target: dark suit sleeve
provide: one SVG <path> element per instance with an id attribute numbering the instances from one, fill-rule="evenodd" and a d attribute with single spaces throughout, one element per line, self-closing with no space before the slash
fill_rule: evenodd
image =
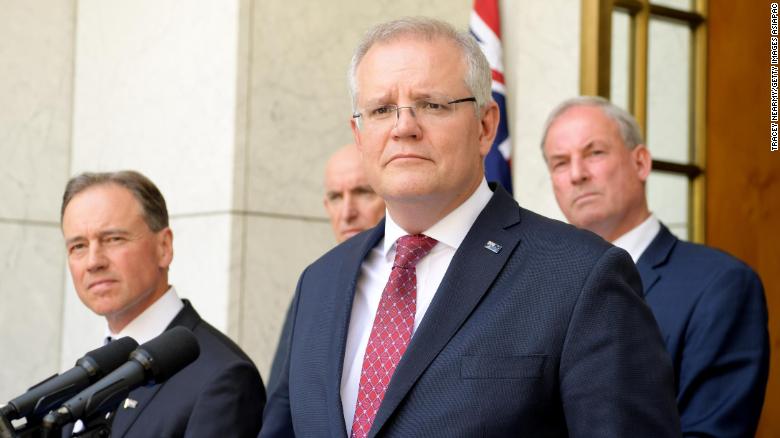
<path id="1" fill-rule="evenodd" d="M 571 317 L 562 353 L 560 368 L 560 388 L 565 417 L 570 437 L 669 437 L 680 436 L 680 428 L 675 399 L 672 367 L 653 316 L 640 296 L 641 284 L 638 274 L 631 260 L 625 252 L 611 247 L 596 264 L 585 283 Z"/>
<path id="2" fill-rule="evenodd" d="M 269 383 L 269 399 L 263 414 L 263 426 L 258 437 L 294 437 L 289 396 L 289 363 L 292 344 L 295 317 L 297 312 L 297 303 L 300 296 L 301 285 L 306 272 L 305 270 L 299 280 L 296 291 L 285 321 L 273 365 L 272 379 Z"/>
<path id="3" fill-rule="evenodd" d="M 265 394 L 261 380 L 257 370 L 250 362 L 240 361 L 233 365 L 220 370 L 217 375 L 209 377 L 210 381 L 199 395 L 188 421 L 185 436 L 190 438 L 201 437 L 205 438 L 210 437 L 228 436 L 233 437 L 256 437 L 262 422 L 262 411 L 265 401 Z"/>
<path id="4" fill-rule="evenodd" d="M 718 274 L 706 287 L 690 318 L 680 367 L 679 400 L 683 430 L 694 436 L 739 437 L 754 436 L 763 404 L 769 362 L 769 344 L 767 328 L 767 313 L 763 289 L 759 278 L 753 271 L 744 266 L 739 265 Z"/>
<path id="5" fill-rule="evenodd" d="M 273 390 L 279 381 L 279 376 L 286 360 L 288 351 L 287 348 L 289 340 L 290 330 L 292 306 L 292 302 L 291 302 L 287 312 L 283 327 L 280 336 L 270 370 L 269 377 L 266 382 L 268 392 Z"/>

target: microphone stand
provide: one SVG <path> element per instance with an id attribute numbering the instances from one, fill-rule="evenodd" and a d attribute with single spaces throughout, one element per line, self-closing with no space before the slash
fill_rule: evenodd
<path id="1" fill-rule="evenodd" d="M 0 415 L 0 438 L 16 438 L 16 432 L 10 421 L 4 415 Z"/>
<path id="2" fill-rule="evenodd" d="M 0 415 L 0 438 L 32 438 L 47 437 L 49 432 L 45 430 L 41 427 L 40 421 L 29 422 L 30 418 L 27 418 L 28 422 L 17 427 L 14 427 L 10 420 L 4 415 Z M 60 436 L 60 429 L 56 429 L 56 434 L 51 436 Z"/>

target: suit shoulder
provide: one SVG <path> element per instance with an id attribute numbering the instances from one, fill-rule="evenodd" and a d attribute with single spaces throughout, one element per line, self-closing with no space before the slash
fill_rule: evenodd
<path id="1" fill-rule="evenodd" d="M 254 363 L 242 349 L 231 339 L 220 331 L 204 320 L 201 320 L 192 331 L 198 341 L 200 349 L 200 354 L 198 361 L 213 367 L 218 368 L 227 367 L 236 364 L 245 363 L 256 369 Z"/>
<path id="2" fill-rule="evenodd" d="M 599 256 L 614 246 L 592 232 L 578 228 L 564 222 L 543 216 L 526 209 L 519 207 L 524 239 L 540 245 L 551 245 L 555 247 L 562 247 L 577 252 L 583 252 L 591 253 L 595 256 Z"/>
<path id="3" fill-rule="evenodd" d="M 741 260 L 722 250 L 715 248 L 681 240 L 678 241 L 671 255 L 671 262 L 677 264 L 693 266 L 698 265 L 704 270 L 710 271 L 715 270 L 720 271 L 727 270 L 746 271 L 755 275 L 753 269 Z"/>
<path id="4" fill-rule="evenodd" d="M 334 269 L 346 261 L 358 261 L 362 260 L 364 253 L 372 248 L 376 242 L 372 242 L 374 229 L 362 232 L 337 245 L 329 250 L 309 265 L 303 272 L 300 277 L 308 276 L 323 279 L 334 279 L 330 276 L 337 274 L 338 269 Z"/>
<path id="5" fill-rule="evenodd" d="M 550 218 L 545 217 L 521 208 L 518 222 L 506 230 L 517 234 L 520 242 L 514 258 L 520 261 L 529 261 L 535 265 L 534 271 L 547 273 L 548 281 L 555 282 L 560 290 L 573 288 L 579 292 L 593 278 L 599 278 L 604 275 L 621 275 L 629 282 L 636 293 L 640 293 L 641 289 L 638 272 L 628 253 L 604 240 L 596 234 Z"/>

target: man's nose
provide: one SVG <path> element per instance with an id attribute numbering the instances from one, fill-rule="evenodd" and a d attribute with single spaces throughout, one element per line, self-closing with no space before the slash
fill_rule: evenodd
<path id="1" fill-rule="evenodd" d="M 87 262 L 87 269 L 90 271 L 94 271 L 102 269 L 107 266 L 107 259 L 104 248 L 99 244 L 93 244 L 89 246 Z"/>
<path id="2" fill-rule="evenodd" d="M 341 206 L 341 219 L 345 222 L 349 222 L 354 219 L 357 215 L 357 211 L 355 203 L 356 201 L 354 197 L 350 194 L 345 194 L 342 201 Z"/>
<path id="3" fill-rule="evenodd" d="M 397 119 L 392 131 L 393 137 L 397 139 L 400 138 L 411 137 L 417 139 L 419 139 L 421 135 L 421 129 L 419 124 L 419 120 L 413 106 L 401 106 L 397 108 Z"/>
<path id="4" fill-rule="evenodd" d="M 589 176 L 589 172 L 583 160 L 576 158 L 571 161 L 570 170 L 570 178 L 572 184 L 578 184 L 588 180 Z"/>

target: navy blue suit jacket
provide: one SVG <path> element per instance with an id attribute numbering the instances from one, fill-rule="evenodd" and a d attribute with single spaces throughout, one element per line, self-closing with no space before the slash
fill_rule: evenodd
<path id="1" fill-rule="evenodd" d="M 628 254 L 592 234 L 523 210 L 500 186 L 463 240 L 393 376 L 372 427 L 371 436 L 414 437 L 475 437 L 520 435 L 538 437 L 659 437 L 680 436 L 671 365 L 651 312 L 641 299 L 641 281 Z M 283 355 L 277 381 L 271 386 L 261 436 L 346 437 L 340 392 L 343 358 L 355 287 L 364 257 L 383 238 L 384 222 L 342 244 L 308 267 L 300 278 L 280 348 Z M 489 240 L 502 246 L 497 254 L 484 247 Z"/>
<path id="2" fill-rule="evenodd" d="M 187 300 L 183 300 L 185 305 L 168 327 L 183 326 L 191 330 L 198 342 L 201 354 L 195 361 L 161 384 L 139 388 L 131 392 L 128 397 L 138 402 L 135 408 L 118 407 L 112 426 L 112 437 L 136 437 L 140 438 L 159 437 L 255 437 L 260 429 L 262 412 L 265 404 L 265 393 L 261 378 L 254 364 L 242 350 L 226 336 L 202 319 Z"/>
<path id="3" fill-rule="evenodd" d="M 683 435 L 725 437 L 747 437 L 755 434 L 763 402 L 769 363 L 769 346 L 767 326 L 767 312 L 762 284 L 755 272 L 742 262 L 718 250 L 678 240 L 663 224 L 661 230 L 638 260 L 637 265 L 643 282 L 646 301 L 653 311 L 673 362 L 678 390 L 678 401 Z"/>

